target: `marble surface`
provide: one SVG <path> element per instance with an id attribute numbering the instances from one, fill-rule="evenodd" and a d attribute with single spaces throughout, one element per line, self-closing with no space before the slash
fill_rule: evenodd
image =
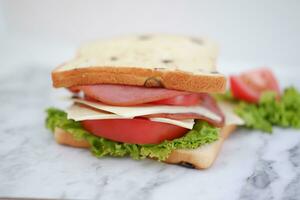
<path id="1" fill-rule="evenodd" d="M 7 53 L 1 56 L 2 61 L 6 63 L 0 76 L 0 189 L 0 197 L 25 197 L 71 199 L 172 199 L 198 199 L 215 200 L 222 199 L 259 200 L 274 199 L 293 200 L 300 199 L 300 130 L 275 128 L 273 135 L 264 134 L 260 132 L 241 129 L 237 130 L 226 142 L 218 158 L 212 168 L 202 171 L 156 162 L 151 160 L 135 161 L 128 158 L 107 158 L 99 159 L 92 157 L 89 151 L 81 149 L 74 149 L 58 145 L 54 142 L 52 134 L 44 128 L 45 108 L 52 105 L 64 108 L 65 104 L 59 101 L 59 97 L 64 95 L 64 91 L 51 89 L 50 72 L 53 65 L 50 61 L 60 51 L 53 51 L 50 58 L 39 54 L 39 60 L 33 56 L 29 58 L 23 55 L 18 57 L 18 62 L 12 59 L 13 55 Z M 280 68 L 275 69 L 283 85 L 291 83 L 299 87 L 299 82 L 296 75 Z M 227 67 L 227 73 L 236 69 Z M 23 52 L 29 56 L 30 52 Z"/>

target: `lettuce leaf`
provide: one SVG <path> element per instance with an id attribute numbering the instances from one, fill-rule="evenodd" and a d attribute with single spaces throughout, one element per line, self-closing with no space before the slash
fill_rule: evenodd
<path id="1" fill-rule="evenodd" d="M 153 145 L 143 145 L 123 143 L 113 141 L 92 135 L 82 127 L 80 123 L 70 119 L 67 119 L 67 115 L 64 111 L 54 108 L 47 109 L 46 127 L 53 132 L 56 127 L 60 128 L 70 133 L 75 139 L 80 140 L 86 140 L 91 146 L 91 151 L 94 155 L 98 157 L 109 156 L 130 156 L 134 159 L 143 159 L 147 157 L 155 158 L 160 161 L 165 160 L 172 151 L 176 149 L 193 149 L 197 148 L 202 145 L 214 142 L 218 139 L 219 130 L 216 128 L 203 121 L 197 121 L 192 129 L 184 136 L 180 138 L 175 139 L 171 141 L 165 141 L 159 144 Z"/>
<path id="2" fill-rule="evenodd" d="M 274 126 L 287 127 L 300 128 L 300 93 L 294 87 L 290 87 L 285 89 L 280 99 L 281 100 L 277 100 L 274 93 L 270 92 L 266 92 L 262 95 L 258 104 L 253 104 L 241 101 L 235 99 L 228 93 L 223 97 L 218 97 L 219 99 L 229 101 L 235 105 L 235 110 L 236 114 L 240 116 L 246 122 L 245 126 L 249 128 L 262 130 L 262 131 L 270 133 L 272 132 L 272 127 Z"/>
<path id="3" fill-rule="evenodd" d="M 232 94 L 230 90 L 228 90 L 224 93 L 221 93 L 213 94 L 213 97 L 218 101 L 224 101 L 234 103 L 236 103 L 240 100 L 235 99 Z"/>

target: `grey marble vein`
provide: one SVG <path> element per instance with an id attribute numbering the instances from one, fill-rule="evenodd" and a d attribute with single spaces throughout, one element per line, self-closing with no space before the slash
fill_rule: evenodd
<path id="1" fill-rule="evenodd" d="M 284 191 L 283 200 L 300 200 L 300 142 L 290 149 L 289 150 L 289 159 L 293 166 L 295 171 L 295 175 L 293 179 L 290 182 L 284 189 Z"/>
<path id="2" fill-rule="evenodd" d="M 275 171 L 272 166 L 273 161 L 261 160 L 259 160 L 256 164 L 253 173 L 248 177 L 246 181 L 246 185 L 243 188 L 241 193 L 240 200 L 269 200 L 274 199 L 270 185 L 274 181 L 279 178 L 278 174 Z"/>
<path id="3" fill-rule="evenodd" d="M 300 141 L 298 144 L 293 147 L 289 150 L 289 159 L 293 166 L 300 171 Z"/>
<path id="4" fill-rule="evenodd" d="M 300 172 L 285 188 L 283 198 L 281 199 L 286 200 L 300 200 Z"/>

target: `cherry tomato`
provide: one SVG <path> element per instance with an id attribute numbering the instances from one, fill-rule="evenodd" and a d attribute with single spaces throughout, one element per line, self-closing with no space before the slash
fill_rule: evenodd
<path id="1" fill-rule="evenodd" d="M 230 83 L 231 91 L 234 97 L 238 99 L 253 103 L 257 103 L 262 93 L 266 91 L 272 91 L 276 93 L 279 98 L 280 92 L 278 84 L 278 83 L 273 73 L 267 68 L 261 68 L 259 69 L 253 70 L 237 75 L 230 76 Z"/>

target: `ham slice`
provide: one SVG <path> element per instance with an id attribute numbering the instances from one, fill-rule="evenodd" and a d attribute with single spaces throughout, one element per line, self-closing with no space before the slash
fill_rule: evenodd
<path id="1" fill-rule="evenodd" d="M 89 101 L 95 102 L 99 101 L 105 104 L 116 106 L 131 106 L 145 104 L 149 103 L 182 95 L 192 94 L 192 93 L 161 88 L 146 88 L 134 86 L 102 84 L 103 85 L 88 85 L 73 87 L 70 89 L 73 91 L 83 91 L 86 97 L 85 99 Z M 219 116 L 220 116 L 221 120 L 217 121 L 200 114 L 196 113 L 189 112 L 185 113 L 161 113 L 145 115 L 140 117 L 153 118 L 166 118 L 179 120 L 188 119 L 198 119 L 206 121 L 215 126 L 220 127 L 224 125 L 224 116 L 222 112 L 218 106 L 215 100 L 208 94 L 204 93 L 200 93 L 201 101 L 201 106 L 202 106 Z"/>
<path id="2" fill-rule="evenodd" d="M 150 88 L 140 87 L 134 86 L 120 85 L 100 84 L 102 85 L 88 85 L 73 87 L 69 90 L 76 91 L 82 91 L 85 95 L 94 99 L 102 102 L 109 105 L 122 106 L 129 106 L 138 105 L 170 98 L 182 95 L 192 94 L 188 92 L 179 91 L 161 88 Z"/>
<path id="3" fill-rule="evenodd" d="M 218 115 L 221 119 L 221 121 L 219 121 L 213 120 L 203 115 L 202 115 L 195 113 L 163 113 L 153 114 L 144 116 L 142 117 L 153 118 L 166 118 L 178 120 L 189 119 L 197 119 L 206 121 L 211 124 L 218 127 L 224 126 L 225 119 L 224 115 L 213 97 L 212 97 L 208 94 L 202 93 L 201 96 L 201 105 Z"/>
<path id="4" fill-rule="evenodd" d="M 196 119 L 205 121 L 213 125 L 213 126 L 220 127 L 224 126 L 224 118 L 222 115 L 222 119 L 221 121 L 217 121 L 210 118 L 203 116 L 205 115 L 201 115 L 194 113 L 179 113 L 171 114 L 165 113 L 161 113 L 159 114 L 153 114 L 144 116 L 142 117 L 151 118 L 165 118 L 177 120 L 192 119 Z"/>

